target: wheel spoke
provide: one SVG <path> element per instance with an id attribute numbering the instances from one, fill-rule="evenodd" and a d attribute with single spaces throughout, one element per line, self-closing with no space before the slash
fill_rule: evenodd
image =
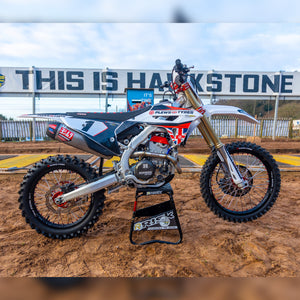
<path id="1" fill-rule="evenodd" d="M 213 193 L 220 205 L 229 211 L 240 212 L 245 212 L 254 208 L 260 204 L 268 190 L 269 182 L 268 174 L 264 165 L 256 156 L 248 153 L 235 153 L 231 155 L 233 160 L 240 172 L 243 178 L 245 178 L 249 183 L 249 185 L 243 189 L 238 188 L 231 180 L 231 178 L 227 177 L 222 170 L 219 163 L 215 169 L 215 175 L 211 177 L 213 179 L 211 183 Z"/>
<path id="2" fill-rule="evenodd" d="M 82 219 L 88 211 L 91 202 L 87 197 L 78 201 L 74 202 L 74 204 L 70 203 L 60 207 L 55 204 L 55 198 L 61 195 L 63 186 L 68 186 L 65 184 L 73 183 L 80 184 L 86 181 L 84 179 L 79 173 L 63 168 L 51 171 L 43 176 L 35 188 L 34 199 L 36 209 L 42 218 L 55 225 L 64 226 L 70 225 Z"/>
<path id="3" fill-rule="evenodd" d="M 57 184 L 59 185 L 59 181 L 56 176 L 55 173 L 56 172 L 52 172 L 53 177 L 54 177 Z"/>
<path id="4" fill-rule="evenodd" d="M 200 182 L 202 196 L 210 209 L 217 215 L 227 220 L 237 222 L 254 220 L 267 212 L 272 206 L 278 196 L 280 188 L 280 173 L 277 164 L 266 150 L 252 143 L 240 142 L 235 142 L 226 146 L 227 150 L 246 184 L 241 188 L 237 186 L 231 178 L 231 175 L 226 172 L 227 167 L 222 167 L 221 158 L 214 151 L 206 162 L 202 171 Z"/>
<path id="5" fill-rule="evenodd" d="M 46 183 L 48 187 L 49 189 L 50 187 L 50 186 L 46 178 L 43 178 Z"/>

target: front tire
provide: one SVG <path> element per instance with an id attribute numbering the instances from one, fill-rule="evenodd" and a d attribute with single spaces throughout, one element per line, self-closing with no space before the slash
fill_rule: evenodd
<path id="1" fill-rule="evenodd" d="M 266 150 L 255 144 L 242 142 L 237 142 L 226 145 L 227 150 L 233 159 L 241 174 L 248 183 L 248 187 L 241 189 L 236 186 L 231 179 L 230 175 L 226 174 L 218 156 L 215 150 L 204 165 L 201 175 L 200 182 L 201 192 L 204 199 L 209 208 L 218 216 L 228 221 L 237 222 L 244 222 L 251 221 L 265 214 L 273 205 L 279 194 L 281 181 L 279 169 L 274 159 Z"/>
<path id="2" fill-rule="evenodd" d="M 90 165 L 75 157 L 65 156 L 60 155 L 55 157 L 49 157 L 34 165 L 24 177 L 19 193 L 20 208 L 27 223 L 39 233 L 54 239 L 65 239 L 79 236 L 86 232 L 95 224 L 102 212 L 105 198 L 104 194 L 104 190 L 72 200 L 64 204 L 56 204 L 55 199 L 64 193 L 74 190 L 80 185 L 97 178 L 97 173 Z"/>

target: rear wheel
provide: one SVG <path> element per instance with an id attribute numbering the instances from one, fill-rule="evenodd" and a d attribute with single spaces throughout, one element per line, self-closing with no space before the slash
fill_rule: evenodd
<path id="1" fill-rule="evenodd" d="M 65 156 L 57 156 L 55 157 L 50 157 L 36 164 L 25 176 L 19 192 L 20 196 L 19 201 L 22 214 L 25 218 L 27 223 L 38 232 L 48 237 L 62 239 L 76 237 L 84 233 L 95 224 L 102 212 L 105 198 L 103 190 L 95 193 L 77 198 L 62 204 L 58 204 L 56 199 L 63 194 L 71 191 L 87 181 L 91 181 L 97 177 L 96 171 L 83 161 L 75 157 Z"/>
<path id="2" fill-rule="evenodd" d="M 235 185 L 230 176 L 225 170 L 216 152 L 211 155 L 206 162 L 203 168 L 200 180 L 201 191 L 204 199 L 209 208 L 217 215 L 228 221 L 239 222 L 245 222 L 253 220 L 263 215 L 272 207 L 278 196 L 281 182 L 279 169 L 275 161 L 267 151 L 259 146 L 251 143 L 239 142 L 226 145 L 227 149 L 244 179 L 247 183 L 247 187 L 242 189 Z"/>

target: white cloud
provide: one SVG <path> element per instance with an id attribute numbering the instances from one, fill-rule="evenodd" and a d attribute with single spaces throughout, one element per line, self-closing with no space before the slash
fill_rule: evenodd
<path id="1" fill-rule="evenodd" d="M 18 64 L 25 65 L 30 61 L 34 62 L 35 61 L 43 66 L 42 64 L 49 65 L 49 61 L 56 62 L 60 64 L 65 62 L 66 66 L 69 62 L 71 64 L 79 58 L 81 54 L 81 40 L 85 34 L 86 30 L 89 26 L 88 24 L 72 24 L 68 23 L 64 24 L 43 23 L 41 24 L 38 23 L 34 24 L 2 24 L 1 28 L 2 32 L 2 38 L 0 41 L 0 45 L 1 53 L 0 62 L 3 66 L 3 61 L 5 60 L 9 62 L 14 61 L 14 65 Z"/>
<path id="2" fill-rule="evenodd" d="M 299 49 L 300 45 L 300 32 L 298 33 L 284 34 L 280 34 L 274 37 L 274 43 L 278 45 L 279 46 L 284 46 L 288 48 L 295 48 Z"/>
<path id="3" fill-rule="evenodd" d="M 229 71 L 273 71 L 284 70 L 289 71 L 300 70 L 300 24 L 275 23 L 271 24 L 257 23 L 210 23 L 177 24 L 139 23 L 25 23 L 1 23 L 0 52 L 0 66 L 29 67 L 33 65 L 37 67 L 99 68 L 166 69 L 170 71 L 176 58 L 181 58 L 183 62 L 189 65 L 195 65 L 195 69 L 206 70 L 211 69 Z"/>
<path id="4" fill-rule="evenodd" d="M 184 56 L 189 59 L 188 52 L 196 52 L 201 53 L 201 49 L 193 48 L 187 52 L 185 47 L 189 44 L 196 32 L 193 25 L 189 24 L 130 24 L 125 23 L 121 24 L 45 24 L 4 24 L 3 30 L 5 37 L 0 42 L 0 47 L 2 54 L 0 62 L 3 66 L 4 59 L 10 64 L 13 60 L 13 65 L 25 65 L 29 63 L 38 66 L 89 67 L 134 68 L 170 68 L 175 58 Z"/>
<path id="5" fill-rule="evenodd" d="M 194 64 L 197 69 L 272 71 L 284 69 L 295 69 L 299 64 L 300 42 L 300 24 L 239 24 L 233 23 L 201 24 L 116 23 L 107 23 L 103 24 L 91 23 L 45 23 L 23 24 L 1 24 L 1 32 L 0 47 L 1 51 L 0 66 L 32 66 L 48 67 L 127 68 L 170 69 L 176 58 L 180 58 L 189 65 Z"/>

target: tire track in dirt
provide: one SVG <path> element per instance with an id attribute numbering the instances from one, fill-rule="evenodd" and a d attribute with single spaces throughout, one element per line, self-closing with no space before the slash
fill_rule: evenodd
<path id="1" fill-rule="evenodd" d="M 237 224 L 226 222 L 216 216 L 206 207 L 199 190 L 199 174 L 184 174 L 175 177 L 172 183 L 175 201 L 183 231 L 183 243 L 177 246 L 154 244 L 146 246 L 137 246 L 131 245 L 128 238 L 135 191 L 124 189 L 108 196 L 103 214 L 92 230 L 80 238 L 62 241 L 48 239 L 38 234 L 26 224 L 18 207 L 18 190 L 22 175 L 1 175 L 0 180 L 0 191 L 1 195 L 0 208 L 0 272 L 1 276 L 70 276 L 133 277 L 137 276 L 150 277 L 154 276 L 165 277 L 233 276 L 237 277 L 252 276 L 299 276 L 300 259 L 297 251 L 300 247 L 299 234 L 300 180 L 297 173 L 282 173 L 282 191 L 273 208 L 264 217 L 249 223 Z"/>

